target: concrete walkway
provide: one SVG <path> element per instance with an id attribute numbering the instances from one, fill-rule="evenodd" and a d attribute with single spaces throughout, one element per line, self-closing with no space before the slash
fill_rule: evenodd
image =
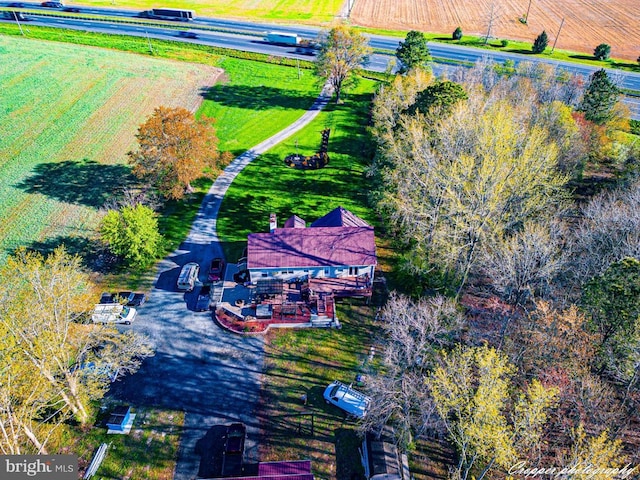
<path id="1" fill-rule="evenodd" d="M 292 125 L 235 159 L 216 180 L 204 199 L 187 238 L 178 249 L 160 263 L 154 290 L 131 328 L 148 336 L 152 341 L 156 354 L 144 362 L 140 371 L 113 386 L 114 396 L 135 406 L 153 406 L 185 411 L 185 420 L 174 480 L 190 480 L 215 476 L 219 471 L 225 425 L 239 421 L 247 424 L 246 462 L 259 461 L 257 439 L 259 426 L 255 413 L 258 403 L 264 357 L 264 346 L 262 337 L 238 336 L 225 331 L 215 324 L 210 312 L 193 312 L 198 289 L 188 293 L 176 292 L 176 278 L 183 264 L 194 261 L 202 265 L 201 280 L 206 276 L 206 267 L 212 258 L 223 255 L 216 228 L 217 217 L 222 200 L 233 180 L 252 160 L 295 133 L 314 119 L 330 99 L 330 90 L 325 88 L 309 110 Z M 150 426 L 134 425 L 134 428 L 153 428 Z"/>

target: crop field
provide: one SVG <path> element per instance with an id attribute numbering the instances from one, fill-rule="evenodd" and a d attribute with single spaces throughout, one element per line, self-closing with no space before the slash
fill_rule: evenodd
<path id="1" fill-rule="evenodd" d="M 115 2 L 111 0 L 81 0 L 76 3 L 88 5 L 113 7 L 114 5 L 130 7 L 145 10 L 155 7 L 169 7 L 195 10 L 198 15 L 226 18 L 259 19 L 267 21 L 294 21 L 302 23 L 322 24 L 332 22 L 343 4 L 344 0 L 164 0 L 160 2 L 153 0 L 129 0 Z"/>
<path id="2" fill-rule="evenodd" d="M 3 102 L 0 106 L 0 229 L 0 260 L 19 246 L 49 247 L 63 241 L 68 244 L 80 244 L 93 234 L 99 217 L 98 212 L 106 199 L 129 181 L 126 152 L 135 147 L 135 134 L 138 126 L 158 105 L 179 106 L 194 110 L 201 104 L 203 90 L 215 83 L 220 70 L 212 67 L 161 60 L 107 50 L 4 36 L 0 36 L 0 63 L 5 66 L 0 72 Z"/>
<path id="3" fill-rule="evenodd" d="M 427 32 L 443 33 L 449 37 L 458 25 L 466 35 L 486 35 L 493 5 L 493 25 L 491 31 L 492 37 L 532 42 L 544 29 L 549 37 L 549 48 L 558 36 L 556 48 L 592 55 L 595 47 L 601 43 L 606 43 L 612 46 L 611 57 L 635 61 L 640 54 L 640 16 L 638 12 L 638 0 L 532 0 L 502 0 L 495 2 L 488 0 L 356 0 L 351 13 L 351 22 L 357 25 L 386 29 L 409 30 L 414 29 Z M 527 25 L 518 21 L 527 11 L 531 4 Z M 564 22 L 559 37 L 558 32 L 563 18 Z"/>

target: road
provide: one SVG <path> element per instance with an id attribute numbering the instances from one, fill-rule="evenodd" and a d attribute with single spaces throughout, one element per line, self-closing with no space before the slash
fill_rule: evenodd
<path id="1" fill-rule="evenodd" d="M 70 17 L 64 18 L 36 15 L 30 15 L 30 24 L 52 26 L 95 31 L 106 33 L 118 33 L 137 36 L 182 41 L 302 59 L 309 59 L 309 56 L 297 53 L 294 48 L 271 45 L 262 40 L 267 31 L 275 30 L 286 33 L 295 33 L 306 39 L 315 39 L 321 30 L 317 27 L 307 26 L 278 25 L 200 17 L 190 22 L 169 22 L 168 27 L 103 22 L 84 20 Z M 428 47 L 436 60 L 474 63 L 481 59 L 486 58 L 499 63 L 509 60 L 515 63 L 526 61 L 545 63 L 587 77 L 599 68 L 574 63 L 564 62 L 533 56 L 430 42 Z M 400 39 L 379 35 L 368 35 L 371 46 L 376 50 L 389 52 L 373 54 L 368 68 L 373 71 L 385 71 Z M 120 17 L 124 20 L 131 21 L 140 20 L 140 11 L 128 9 L 81 7 L 82 13 Z M 640 73 L 607 69 L 623 89 L 640 92 Z M 631 110 L 632 118 L 640 120 L 640 97 L 627 96 L 624 101 Z M 198 33 L 198 39 L 181 38 L 176 35 L 180 29 L 188 29 Z M 35 9 L 45 14 L 53 10 L 49 8 L 42 8 L 36 3 L 24 3 L 25 7 Z M 433 67 L 436 74 L 441 74 L 447 67 L 436 62 Z M 7 6 L 9 2 L 5 2 L 0 5 Z"/>

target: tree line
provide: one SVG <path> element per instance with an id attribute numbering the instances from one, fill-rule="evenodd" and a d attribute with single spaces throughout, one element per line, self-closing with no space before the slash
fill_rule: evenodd
<path id="1" fill-rule="evenodd" d="M 420 44 L 419 35 L 410 35 L 397 51 L 402 73 L 380 88 L 373 102 L 371 132 L 379 148 L 371 168 L 376 186 L 371 198 L 388 223 L 402 262 L 404 294 L 392 294 L 380 314 L 384 334 L 377 340 L 384 345 L 382 364 L 367 389 L 372 396 L 371 412 L 361 428 L 380 432 L 385 423 L 394 426 L 398 443 L 410 451 L 418 439 L 446 438 L 456 450 L 451 478 L 482 478 L 508 474 L 513 464 L 618 467 L 640 459 L 628 431 L 640 404 L 640 224 L 637 217 L 640 180 L 636 176 L 640 148 L 636 138 L 628 134 L 628 113 L 619 101 L 620 89 L 604 70 L 597 71 L 586 81 L 561 70 L 538 64 L 498 65 L 488 62 L 449 71 L 446 78 L 435 78 L 421 46 L 415 56 L 407 52 L 407 44 Z M 594 178 L 607 178 L 597 195 L 592 193 Z"/>

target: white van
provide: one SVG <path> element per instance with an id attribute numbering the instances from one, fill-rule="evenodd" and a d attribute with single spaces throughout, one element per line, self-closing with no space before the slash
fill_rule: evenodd
<path id="1" fill-rule="evenodd" d="M 190 262 L 183 266 L 177 281 L 177 286 L 178 290 L 183 291 L 192 291 L 198 279 L 199 271 L 200 268 L 198 264 L 194 262 Z"/>
<path id="2" fill-rule="evenodd" d="M 136 309 L 132 307 L 128 307 L 118 303 L 114 303 L 110 304 L 97 304 L 92 314 L 92 321 L 95 323 L 123 323 L 127 325 L 131 324 L 136 317 L 137 313 Z"/>

